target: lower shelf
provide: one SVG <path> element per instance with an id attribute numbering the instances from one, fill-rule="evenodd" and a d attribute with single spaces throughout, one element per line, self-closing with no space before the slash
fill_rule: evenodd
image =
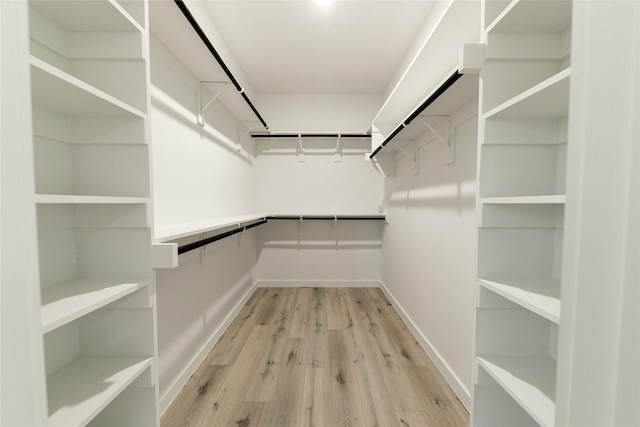
<path id="1" fill-rule="evenodd" d="M 42 315 L 43 333 L 46 333 L 54 329 L 134 292 L 149 284 L 149 279 L 134 278 L 126 279 L 78 279 L 64 283 L 47 287 L 42 290 L 42 306 L 41 311 Z"/>
<path id="2" fill-rule="evenodd" d="M 152 364 L 152 358 L 110 358 L 106 359 L 81 357 L 51 375 L 47 379 L 47 388 L 50 426 L 84 426 L 112 401 L 146 369 Z"/>
<path id="3" fill-rule="evenodd" d="M 480 278 L 479 282 L 481 286 L 494 292 L 501 296 L 522 306 L 551 321 L 558 324 L 560 317 L 560 281 L 551 278 L 529 279 L 522 279 Z"/>
<path id="4" fill-rule="evenodd" d="M 477 356 L 477 362 L 497 383 L 501 385 L 514 400 L 537 422 L 543 426 L 554 426 L 555 412 L 555 393 L 556 371 L 556 360 L 546 356 Z"/>

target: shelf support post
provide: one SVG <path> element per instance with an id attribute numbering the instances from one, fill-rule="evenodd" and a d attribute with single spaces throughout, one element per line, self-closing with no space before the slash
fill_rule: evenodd
<path id="1" fill-rule="evenodd" d="M 298 134 L 298 143 L 297 152 L 298 162 L 304 162 L 305 160 L 305 156 L 303 147 L 302 142 L 302 134 Z"/>

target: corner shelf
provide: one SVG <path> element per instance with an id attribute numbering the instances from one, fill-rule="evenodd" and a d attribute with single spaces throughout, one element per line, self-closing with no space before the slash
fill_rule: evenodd
<path id="1" fill-rule="evenodd" d="M 521 405 L 526 412 L 538 423 L 543 426 L 553 426 L 555 417 L 555 388 L 556 366 L 555 360 L 546 356 L 479 356 L 476 357 L 478 364 L 499 384 L 503 387 L 512 398 Z"/>
<path id="2" fill-rule="evenodd" d="M 102 307 L 149 285 L 150 279 L 136 278 L 138 279 L 77 279 L 64 283 L 43 288 L 41 292 L 42 308 L 41 307 L 43 333 L 49 332 Z"/>
<path id="3" fill-rule="evenodd" d="M 47 392 L 49 396 L 49 426 L 84 426 L 121 393 L 127 387 L 148 368 L 152 365 L 153 358 L 92 358 L 80 357 L 48 377 Z"/>
<path id="4" fill-rule="evenodd" d="M 479 278 L 479 284 L 483 287 L 527 309 L 549 320 L 554 323 L 558 324 L 560 319 L 560 281 L 553 279 L 487 279 Z"/>

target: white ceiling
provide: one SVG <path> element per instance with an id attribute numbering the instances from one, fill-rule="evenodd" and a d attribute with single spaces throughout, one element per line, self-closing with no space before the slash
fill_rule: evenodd
<path id="1" fill-rule="evenodd" d="M 336 0 L 325 6 L 313 0 L 261 1 L 234 0 L 230 1 L 209 0 L 204 3 L 229 52 L 234 57 L 255 93 L 354 94 L 382 94 L 398 70 L 410 47 L 415 41 L 434 3 L 430 0 L 391 1 Z"/>

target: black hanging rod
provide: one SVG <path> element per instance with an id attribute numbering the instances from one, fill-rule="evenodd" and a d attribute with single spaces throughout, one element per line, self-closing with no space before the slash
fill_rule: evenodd
<path id="1" fill-rule="evenodd" d="M 399 125 L 394 130 L 370 156 L 371 159 L 385 146 L 401 131 L 407 126 L 427 108 L 437 99 L 463 75 L 457 71 L 456 71 L 419 106 L 412 112 L 404 122 Z"/>
<path id="2" fill-rule="evenodd" d="M 175 3 L 181 11 L 194 30 L 198 35 L 209 51 L 221 67 L 236 89 L 242 96 L 245 101 L 262 124 L 267 129 L 269 128 L 264 120 L 248 97 L 239 83 L 225 63 L 213 45 L 196 20 L 186 6 L 183 0 L 174 0 Z"/>
<path id="3" fill-rule="evenodd" d="M 274 133 L 270 134 L 266 133 L 252 133 L 251 138 L 261 139 L 278 138 L 346 138 L 369 138 L 372 136 L 370 134 L 362 133 L 363 134 L 351 133 Z"/>
<path id="4" fill-rule="evenodd" d="M 207 238 L 198 241 L 193 243 L 188 244 L 178 247 L 178 253 L 179 255 L 193 250 L 233 235 L 250 229 L 266 223 L 268 222 L 267 219 L 262 219 L 262 220 L 247 226 L 242 227 Z"/>
<path id="5" fill-rule="evenodd" d="M 273 215 L 268 219 L 273 220 L 332 220 L 330 221 L 337 220 L 386 220 L 386 217 L 384 215 L 380 216 L 360 216 L 338 215 L 283 215 Z"/>

